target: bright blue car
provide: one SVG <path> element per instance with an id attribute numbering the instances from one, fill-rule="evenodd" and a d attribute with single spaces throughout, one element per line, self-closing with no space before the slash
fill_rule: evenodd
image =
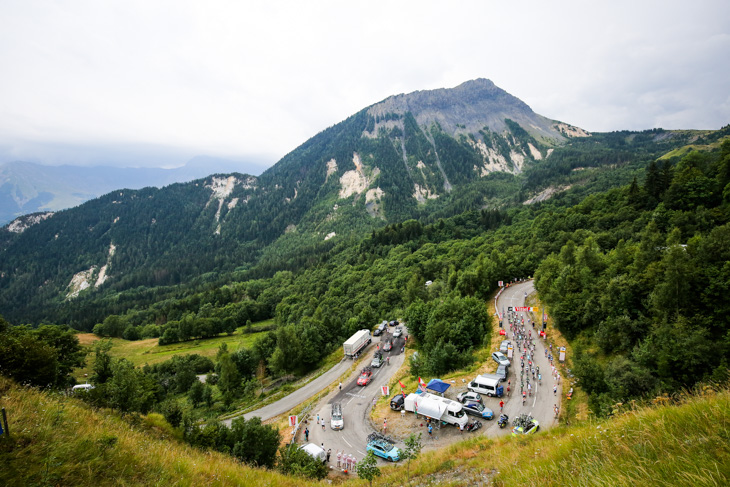
<path id="1" fill-rule="evenodd" d="M 469 402 L 463 406 L 464 411 L 468 413 L 483 418 L 481 419 L 491 420 L 494 418 L 494 414 L 492 410 L 483 406 L 484 405 L 474 402 Z"/>
<path id="2" fill-rule="evenodd" d="M 400 461 L 400 450 L 393 443 L 390 439 L 378 433 L 373 433 L 368 436 L 367 442 L 366 451 L 372 451 L 375 455 L 392 462 Z"/>

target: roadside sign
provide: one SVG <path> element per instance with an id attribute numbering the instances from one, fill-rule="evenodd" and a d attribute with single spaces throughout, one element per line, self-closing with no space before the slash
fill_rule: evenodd
<path id="1" fill-rule="evenodd" d="M 526 312 L 533 311 L 533 307 L 529 307 L 524 306 L 520 307 L 515 307 L 515 311 L 520 312 Z"/>
<path id="2" fill-rule="evenodd" d="M 498 281 L 498 285 L 499 287 L 503 287 L 504 285 L 503 281 Z"/>
<path id="3" fill-rule="evenodd" d="M 508 309 L 508 311 L 513 311 L 513 307 L 511 306 L 509 306 Z"/>
<path id="4" fill-rule="evenodd" d="M 385 396 L 389 396 L 389 386 L 387 385 L 385 385 L 381 387 L 382 395 Z"/>
<path id="5" fill-rule="evenodd" d="M 295 415 L 291 416 L 289 416 L 289 423 L 291 427 L 296 427 L 296 426 L 298 423 L 298 417 Z"/>

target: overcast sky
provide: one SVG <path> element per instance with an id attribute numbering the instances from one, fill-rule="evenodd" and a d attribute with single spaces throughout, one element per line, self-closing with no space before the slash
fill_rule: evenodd
<path id="1" fill-rule="evenodd" d="M 68 1 L 0 0 L 0 158 L 33 159 L 49 163 L 72 162 L 91 163 L 100 153 L 168 153 L 182 159 L 202 154 L 240 159 L 259 157 L 271 164 L 321 130 L 392 94 L 454 86 L 473 78 L 486 78 L 532 107 L 537 113 L 594 131 L 663 128 L 717 129 L 730 122 L 730 0 L 644 1 L 386 1 L 130 1 Z"/>

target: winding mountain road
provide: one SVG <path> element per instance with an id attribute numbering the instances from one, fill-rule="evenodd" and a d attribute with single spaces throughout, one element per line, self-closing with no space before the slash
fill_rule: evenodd
<path id="1" fill-rule="evenodd" d="M 402 365 L 405 357 L 401 350 L 405 342 L 404 338 L 392 339 L 393 327 L 367 347 L 360 367 L 343 380 L 341 385 L 319 401 L 309 415 L 309 421 L 300 427 L 299 440 L 304 443 L 303 433 L 305 426 L 309 431 L 309 441 L 332 451 L 330 466 L 336 466 L 336 452 L 341 451 L 354 455 L 357 460 L 364 458 L 367 436 L 374 431 L 368 416 L 375 399 L 381 398 L 381 386 L 388 384 L 392 376 Z M 553 392 L 555 382 L 551 376 L 551 365 L 545 354 L 546 341 L 538 338 L 533 360 L 539 367 L 543 377 L 542 386 L 533 381 L 532 393 L 523 406 L 520 389 L 520 352 L 515 350 L 508 377 L 511 383 L 511 394 L 504 397 L 504 411 L 510 418 L 509 428 L 499 429 L 496 419 L 500 415 L 499 398 L 483 397 L 484 405 L 495 412 L 495 421 L 482 421 L 483 427 L 477 434 L 496 436 L 510 434 L 512 422 L 519 414 L 528 413 L 539 422 L 541 430 L 556 424 L 554 405 L 560 406 L 562 382 Z M 276 402 L 244 415 L 246 419 L 256 416 L 266 420 L 286 413 L 333 383 L 352 366 L 352 361 L 346 359 L 298 390 Z M 533 281 L 527 281 L 507 287 L 496 300 L 497 309 L 507 311 L 509 307 L 525 306 L 525 296 L 534 292 Z M 358 386 L 356 382 L 362 367 L 369 365 L 373 355 L 388 340 L 394 341 L 392 350 L 383 354 L 390 357 L 390 364 L 373 370 L 373 378 L 367 386 Z M 469 434 L 452 427 L 444 427 L 436 431 L 433 438 L 424 438 L 424 449 L 440 448 Z M 331 409 L 333 403 L 341 403 L 345 425 L 343 430 L 335 431 L 330 429 Z M 517 323 L 524 317 L 526 330 L 532 331 L 532 336 L 536 337 L 542 324 L 528 322 L 528 313 L 517 312 Z M 421 429 L 424 419 L 418 419 L 411 413 L 406 413 L 407 427 L 417 433 Z M 455 399 L 456 394 L 466 387 L 450 387 L 445 396 Z M 504 338 L 516 342 L 505 315 L 504 325 L 508 335 Z M 397 442 L 398 447 L 404 448 L 402 442 Z M 388 463 L 381 459 L 377 460 L 382 464 Z M 554 349 L 555 362 L 558 354 Z M 230 426 L 231 420 L 223 421 Z"/>

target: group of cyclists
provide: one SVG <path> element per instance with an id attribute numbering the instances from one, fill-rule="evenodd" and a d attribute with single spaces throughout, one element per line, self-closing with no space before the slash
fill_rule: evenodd
<path id="1" fill-rule="evenodd" d="M 524 405 L 528 396 L 532 397 L 533 384 L 536 380 L 538 385 L 542 385 L 542 375 L 540 371 L 540 367 L 534 363 L 536 346 L 536 341 L 532 334 L 532 330 L 525 325 L 525 318 L 521 317 L 518 324 L 518 318 L 516 313 L 510 311 L 508 317 L 508 321 L 512 338 L 515 344 L 516 349 L 520 354 L 520 364 L 521 368 L 520 375 L 520 391 Z M 510 391 L 511 380 L 508 384 L 508 395 Z M 547 358 L 548 356 L 548 348 L 546 347 L 545 352 Z M 526 320 L 530 325 L 530 318 Z M 552 364 L 552 356 L 550 353 L 550 359 Z M 531 326 L 534 328 L 534 321 Z"/>

